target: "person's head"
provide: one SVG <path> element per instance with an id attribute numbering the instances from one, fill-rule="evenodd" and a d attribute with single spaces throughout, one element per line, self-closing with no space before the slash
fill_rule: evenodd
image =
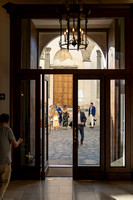
<path id="1" fill-rule="evenodd" d="M 58 115 L 58 111 L 56 109 L 55 111 L 55 115 Z"/>
<path id="2" fill-rule="evenodd" d="M 9 115 L 5 113 L 4 113 L 0 115 L 0 123 L 8 123 L 9 121 Z"/>
<path id="3" fill-rule="evenodd" d="M 78 106 L 78 113 L 80 110 L 80 106 Z"/>
<path id="4" fill-rule="evenodd" d="M 64 110 L 68 108 L 67 107 L 66 105 L 63 105 L 63 108 Z"/>
<path id="5" fill-rule="evenodd" d="M 91 108 L 93 106 L 93 102 L 91 102 L 90 104 Z"/>

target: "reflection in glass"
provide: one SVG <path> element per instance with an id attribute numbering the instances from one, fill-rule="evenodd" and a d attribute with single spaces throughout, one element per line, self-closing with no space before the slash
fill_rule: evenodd
<path id="1" fill-rule="evenodd" d="M 24 69 L 37 69 L 37 30 L 33 23 L 31 19 L 22 19 L 21 22 L 21 59 L 21 68 Z"/>
<path id="2" fill-rule="evenodd" d="M 45 165 L 48 159 L 48 155 L 47 157 L 48 153 L 47 151 L 48 145 L 48 132 L 47 132 L 48 130 L 47 125 L 48 127 L 47 120 L 47 103 L 48 99 L 47 88 L 48 87 L 47 82 L 45 79 L 45 75 L 43 80 L 42 78 L 42 74 L 40 77 L 40 149 L 41 161 L 43 160 L 42 156 L 44 156 L 44 163 Z M 44 149 L 42 149 L 42 148 L 44 144 Z"/>
<path id="3" fill-rule="evenodd" d="M 42 75 L 40 75 L 40 160 L 42 163 Z"/>
<path id="4" fill-rule="evenodd" d="M 35 165 L 35 81 L 33 80 L 22 80 L 21 83 L 21 136 L 23 139 L 24 140 L 20 148 L 21 150 L 21 165 Z"/>
<path id="5" fill-rule="evenodd" d="M 125 80 L 111 80 L 110 83 L 110 165 L 113 166 L 117 166 L 124 167 L 125 165 Z"/>
<path id="6" fill-rule="evenodd" d="M 78 130 L 78 140 L 79 144 L 78 151 L 78 166 L 100 166 L 100 80 L 79 80 L 78 83 L 78 104 L 80 107 L 80 111 L 78 115 Z M 85 127 L 82 127 L 81 122 L 82 124 L 82 117 L 85 113 L 86 119 Z M 84 138 L 82 142 L 82 139 L 82 128 L 84 131 Z"/>
<path id="7" fill-rule="evenodd" d="M 125 44 L 124 40 L 125 36 L 124 27 L 124 19 L 122 18 L 116 18 L 114 19 L 113 19 L 108 32 L 108 69 L 125 69 Z"/>
<path id="8" fill-rule="evenodd" d="M 46 163 L 48 160 L 47 154 L 48 152 L 47 153 L 48 145 L 48 131 L 47 133 L 48 129 L 48 124 L 47 120 L 48 114 L 47 113 L 48 107 L 47 109 L 48 101 L 47 103 L 48 99 L 48 98 L 47 94 L 48 96 L 47 90 L 48 84 L 47 86 L 47 82 L 45 79 L 44 83 L 45 81 L 44 93 L 45 97 L 44 95 L 45 100 L 44 98 L 45 101 L 44 106 L 45 106 L 44 109 L 44 136 L 45 134 L 44 143 L 44 148 L 45 146 L 44 151 L 44 162 Z"/>

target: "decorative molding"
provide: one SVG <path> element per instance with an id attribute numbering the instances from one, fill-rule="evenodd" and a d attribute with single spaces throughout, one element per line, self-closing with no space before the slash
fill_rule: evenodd
<path id="1" fill-rule="evenodd" d="M 52 48 L 49 47 L 45 48 L 44 52 L 45 50 L 45 54 L 49 55 L 51 50 L 51 49 Z"/>
<path id="2" fill-rule="evenodd" d="M 78 66 L 74 65 L 75 66 L 58 66 L 50 65 L 50 69 L 78 69 Z"/>

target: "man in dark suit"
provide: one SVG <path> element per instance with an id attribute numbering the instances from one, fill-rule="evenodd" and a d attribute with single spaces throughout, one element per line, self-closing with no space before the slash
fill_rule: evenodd
<path id="1" fill-rule="evenodd" d="M 80 106 L 78 106 L 78 130 L 80 131 L 81 139 L 81 146 L 83 144 L 84 136 L 84 130 L 86 119 L 86 115 L 85 117 L 84 111 L 83 113 L 80 109 Z"/>
<path id="2" fill-rule="evenodd" d="M 93 102 L 90 103 L 90 104 L 88 116 L 90 117 L 90 128 L 94 128 L 95 122 L 94 124 L 94 119 L 96 111 L 96 109 L 94 105 L 93 107 Z"/>

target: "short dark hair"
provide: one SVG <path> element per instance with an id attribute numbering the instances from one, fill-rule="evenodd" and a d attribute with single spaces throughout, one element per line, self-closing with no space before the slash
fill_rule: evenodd
<path id="1" fill-rule="evenodd" d="M 90 103 L 93 105 L 93 102 Z"/>
<path id="2" fill-rule="evenodd" d="M 9 121 L 9 115 L 5 113 L 4 113 L 0 115 L 0 123 L 4 123 L 4 122 L 8 123 Z"/>

